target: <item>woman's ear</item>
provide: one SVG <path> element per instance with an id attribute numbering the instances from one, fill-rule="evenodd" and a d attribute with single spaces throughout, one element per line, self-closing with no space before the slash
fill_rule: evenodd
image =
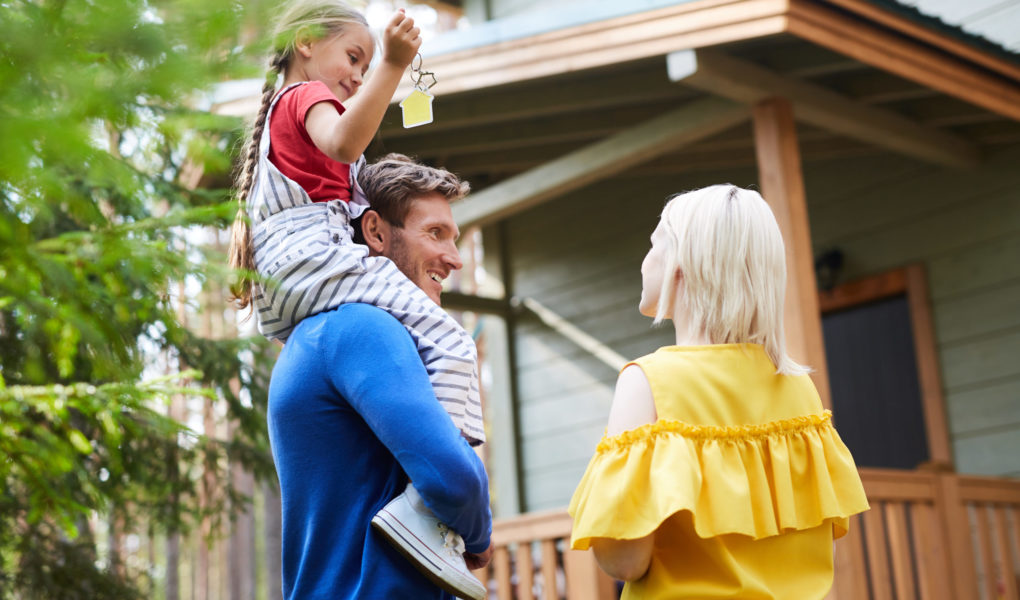
<path id="1" fill-rule="evenodd" d="M 364 212 L 361 218 L 361 223 L 362 235 L 372 255 L 382 255 L 388 246 L 390 235 L 390 226 L 376 211 L 369 209 Z"/>

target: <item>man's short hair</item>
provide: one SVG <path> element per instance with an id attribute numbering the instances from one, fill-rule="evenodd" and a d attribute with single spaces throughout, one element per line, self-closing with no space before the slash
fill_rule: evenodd
<path id="1" fill-rule="evenodd" d="M 436 192 L 451 202 L 463 198 L 470 190 L 470 185 L 447 170 L 423 165 L 402 154 L 390 153 L 377 161 L 363 167 L 358 175 L 358 181 L 364 192 L 371 209 L 379 213 L 383 220 L 396 227 L 402 227 L 409 212 L 413 198 Z"/>

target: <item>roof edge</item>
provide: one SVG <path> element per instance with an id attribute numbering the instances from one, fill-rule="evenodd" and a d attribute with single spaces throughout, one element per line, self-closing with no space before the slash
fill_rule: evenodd
<path id="1" fill-rule="evenodd" d="M 822 0 L 822 2 L 885 26 L 938 47 L 1016 80 L 1020 82 L 1020 52 L 1015 52 L 1006 47 L 987 38 L 967 31 L 961 27 L 948 23 L 937 17 L 923 12 L 898 0 Z M 970 52 L 959 52 L 968 48 Z"/>

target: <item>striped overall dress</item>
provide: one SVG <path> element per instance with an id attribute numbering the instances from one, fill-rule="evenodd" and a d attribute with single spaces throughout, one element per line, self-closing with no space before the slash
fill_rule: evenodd
<path id="1" fill-rule="evenodd" d="M 254 304 L 260 333 L 271 339 L 285 340 L 302 318 L 348 303 L 369 303 L 385 310 L 398 319 L 413 337 L 428 374 L 436 396 L 459 430 L 473 446 L 485 441 L 479 392 L 476 347 L 470 335 L 387 258 L 368 256 L 368 247 L 353 242 L 351 221 L 367 208 L 356 177 L 357 165 L 351 166 L 352 201 L 313 202 L 303 188 L 280 172 L 269 159 L 271 114 L 283 92 L 278 93 L 269 110 L 260 144 L 257 168 L 247 207 L 259 280 L 254 289 Z"/>

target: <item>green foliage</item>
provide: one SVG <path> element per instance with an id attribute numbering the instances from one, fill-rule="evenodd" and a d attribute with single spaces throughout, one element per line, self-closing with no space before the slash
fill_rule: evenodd
<path id="1" fill-rule="evenodd" d="M 263 22 L 263 4 L 219 0 L 0 0 L 0 486 L 0 598 L 128 598 L 140 596 L 137 580 L 98 549 L 87 523 L 98 514 L 128 530 L 185 531 L 204 515 L 222 516 L 223 505 L 199 506 L 196 484 L 203 470 L 212 469 L 225 488 L 220 500 L 238 499 L 223 471 L 228 460 L 242 462 L 263 478 L 271 474 L 264 415 L 267 366 L 263 343 L 255 340 L 213 340 L 200 337 L 179 323 L 178 291 L 230 280 L 221 255 L 206 256 L 201 227 L 227 228 L 234 212 L 227 190 L 188 190 L 178 182 L 187 159 L 226 173 L 241 123 L 192 109 L 217 81 L 258 75 L 238 36 L 247 24 Z M 169 401 L 173 398 L 203 398 L 223 404 L 237 431 L 229 440 L 206 438 L 167 417 Z M 169 379 L 151 373 L 156 357 L 194 369 Z"/>

